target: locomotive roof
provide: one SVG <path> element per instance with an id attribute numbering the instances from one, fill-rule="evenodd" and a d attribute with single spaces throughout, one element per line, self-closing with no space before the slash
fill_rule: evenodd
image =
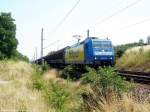
<path id="1" fill-rule="evenodd" d="M 89 39 L 97 41 L 110 41 L 110 39 L 109 38 L 103 39 L 96 37 L 91 37 L 87 38 L 81 42 L 77 43 L 73 45 L 67 47 L 74 47 L 78 45 L 82 44 L 87 40 Z"/>

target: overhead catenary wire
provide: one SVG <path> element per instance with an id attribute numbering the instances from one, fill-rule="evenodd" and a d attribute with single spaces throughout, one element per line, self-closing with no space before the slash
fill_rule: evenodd
<path id="1" fill-rule="evenodd" d="M 150 18 L 149 18 L 142 20 L 135 23 L 130 24 L 119 29 L 122 30 L 127 29 L 138 25 L 141 24 L 145 23 L 146 22 L 150 21 Z"/>
<path id="2" fill-rule="evenodd" d="M 63 18 L 56 26 L 52 32 L 53 34 L 56 30 L 57 32 L 57 30 L 64 22 L 69 16 L 78 5 L 80 2 L 80 0 L 78 0 L 68 12 Z M 50 44 L 45 47 L 43 48 L 46 49 L 48 48 L 52 45 L 54 44 Z M 56 43 L 57 41 L 61 41 L 59 40 L 56 41 L 52 43 Z"/>
<path id="3" fill-rule="evenodd" d="M 137 1 L 133 2 L 125 7 L 117 11 L 106 17 L 97 23 L 89 27 L 90 28 L 94 27 L 95 26 L 103 23 L 104 22 L 109 20 L 113 17 L 121 13 L 127 9 L 135 5 L 141 1 L 143 0 L 135 0 Z M 56 30 L 57 32 L 57 30 L 63 23 L 73 11 L 78 5 L 80 2 L 80 0 L 78 0 L 75 4 L 71 9 L 70 11 L 69 9 L 69 11 L 64 17 L 56 26 L 53 31 L 53 34 Z M 52 45 L 54 44 L 50 44 L 43 49 L 45 49 L 51 46 Z"/>
<path id="4" fill-rule="evenodd" d="M 59 42 L 61 40 L 57 40 L 51 43 L 42 49 L 45 49 Z"/>
<path id="5" fill-rule="evenodd" d="M 80 0 L 78 0 L 75 4 L 71 9 L 71 10 L 68 11 L 68 12 L 63 18 L 56 26 L 54 29 L 54 32 L 58 29 L 69 16 L 78 5 L 80 2 Z"/>
<path id="6" fill-rule="evenodd" d="M 88 28 L 93 28 L 93 27 L 101 24 L 109 20 L 113 17 L 121 13 L 127 9 L 137 4 L 143 0 L 135 0 L 137 1 L 133 2 L 125 7 L 119 10 L 118 10 L 110 15 L 106 17 L 97 23 L 93 25 L 92 25 Z"/>
<path id="7" fill-rule="evenodd" d="M 117 5 L 119 6 L 120 5 L 124 2 L 125 2 L 125 0 L 121 0 Z"/>
<path id="8" fill-rule="evenodd" d="M 68 12 L 58 24 L 57 24 L 52 33 L 54 33 L 56 30 L 57 32 L 57 30 L 63 23 L 67 18 L 73 11 L 78 5 L 80 2 L 80 0 L 78 0 L 75 4 L 71 9 L 71 10 L 68 11 Z M 43 49 L 46 49 L 52 45 L 54 44 L 50 44 L 48 45 Z M 119 5 L 123 2 L 125 1 L 123 0 L 119 3 Z"/>
<path id="9" fill-rule="evenodd" d="M 125 26 L 115 29 L 112 31 L 116 33 L 117 32 L 131 28 L 136 26 L 150 21 L 150 17 L 145 19 L 144 19 L 131 24 L 129 24 Z"/>
<path id="10" fill-rule="evenodd" d="M 150 17 L 145 19 L 144 19 L 140 21 L 134 22 L 136 23 L 129 24 L 125 26 L 121 27 L 118 28 L 113 30 L 113 33 L 117 33 L 122 31 L 136 26 L 150 21 Z"/>

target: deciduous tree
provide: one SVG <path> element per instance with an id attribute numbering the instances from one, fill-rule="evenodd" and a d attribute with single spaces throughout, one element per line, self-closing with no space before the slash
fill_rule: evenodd
<path id="1" fill-rule="evenodd" d="M 16 26 L 14 22 L 15 20 L 12 18 L 11 13 L 0 13 L 0 59 L 6 58 L 10 58 L 16 53 L 16 49 L 18 44 L 18 42 L 15 36 L 16 36 Z"/>

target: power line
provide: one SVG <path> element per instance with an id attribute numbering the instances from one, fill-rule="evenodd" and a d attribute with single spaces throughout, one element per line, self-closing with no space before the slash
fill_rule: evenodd
<path id="1" fill-rule="evenodd" d="M 125 0 L 121 0 L 117 5 L 119 6 L 120 5 L 124 2 L 125 2 Z"/>
<path id="2" fill-rule="evenodd" d="M 68 11 L 68 12 L 58 24 L 57 24 L 52 33 L 54 33 L 63 23 L 69 16 L 78 5 L 80 2 L 80 0 L 78 0 L 75 4 L 71 9 L 71 10 Z M 58 40 L 46 46 L 44 49 L 46 49 L 55 43 L 61 40 Z"/>
<path id="3" fill-rule="evenodd" d="M 70 11 L 69 9 L 69 11 L 64 17 L 56 26 L 54 30 L 54 32 L 59 28 L 68 17 L 73 11 L 77 6 L 79 4 L 80 0 L 78 0 L 75 4 L 71 9 Z"/>
<path id="4" fill-rule="evenodd" d="M 135 5 L 141 1 L 143 0 L 136 0 L 136 1 L 132 3 L 121 9 L 115 12 L 109 16 L 106 17 L 99 22 L 89 27 L 90 28 L 91 28 L 99 24 L 101 24 L 106 21 L 107 21 L 113 17 L 119 14 L 129 8 Z"/>
<path id="5" fill-rule="evenodd" d="M 130 28 L 143 23 L 150 21 L 150 18 L 149 18 L 142 20 L 138 22 L 128 25 L 119 29 L 122 29 L 120 30 Z"/>
<path id="6" fill-rule="evenodd" d="M 150 21 L 150 18 L 149 18 L 142 20 L 128 25 L 118 28 L 112 31 L 115 33 L 117 32 L 117 33 L 122 30 L 123 30 L 136 26 L 144 23 Z"/>
<path id="7" fill-rule="evenodd" d="M 55 44 L 61 40 L 57 40 L 51 43 L 42 49 L 46 49 L 51 46 Z"/>

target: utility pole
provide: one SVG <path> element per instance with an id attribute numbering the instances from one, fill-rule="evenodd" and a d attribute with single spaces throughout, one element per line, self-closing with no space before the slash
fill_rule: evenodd
<path id="1" fill-rule="evenodd" d="M 41 34 L 41 57 L 43 57 L 43 39 L 44 41 L 43 36 L 43 29 L 42 27 Z"/>
<path id="2" fill-rule="evenodd" d="M 35 53 L 34 51 L 33 58 L 34 63 L 35 61 Z"/>
<path id="3" fill-rule="evenodd" d="M 36 56 L 35 55 L 36 59 L 37 60 L 37 48 L 36 46 L 36 52 L 35 54 Z"/>
<path id="4" fill-rule="evenodd" d="M 89 38 L 89 28 L 87 31 L 87 38 Z"/>

